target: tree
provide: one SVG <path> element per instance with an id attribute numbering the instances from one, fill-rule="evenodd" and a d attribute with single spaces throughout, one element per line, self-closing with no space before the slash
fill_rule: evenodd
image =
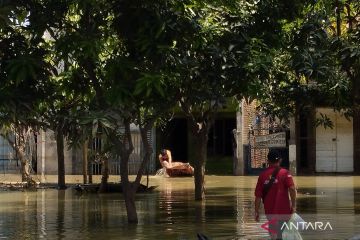
<path id="1" fill-rule="evenodd" d="M 274 66 L 269 72 L 266 83 L 263 87 L 261 98 L 267 111 L 279 116 L 285 117 L 294 112 L 296 117 L 301 112 L 305 112 L 319 105 L 331 107 L 338 111 L 344 111 L 346 117 L 352 117 L 354 133 L 354 173 L 360 172 L 360 151 L 359 153 L 360 134 L 358 126 L 360 120 L 358 107 L 359 103 L 359 71 L 359 51 L 358 47 L 359 35 L 359 2 L 350 0 L 344 1 L 335 0 L 328 1 L 305 2 L 303 10 L 298 20 L 284 25 L 284 32 L 287 37 L 282 41 L 286 48 L 282 48 L 274 54 L 276 60 Z M 316 119 L 316 124 L 324 124 L 331 127 L 332 125 L 327 116 L 323 115 L 321 119 Z"/>
<path id="2" fill-rule="evenodd" d="M 0 102 L 1 122 L 1 135 L 6 138 L 14 149 L 21 163 L 22 180 L 34 185 L 34 182 L 30 174 L 32 157 L 29 153 L 29 149 L 34 148 L 30 145 L 34 142 L 34 135 L 41 124 L 41 101 L 45 97 L 44 85 L 50 74 L 50 66 L 43 60 L 47 52 L 40 46 L 43 42 L 41 37 L 32 34 L 27 27 L 28 23 L 26 17 L 28 13 L 27 9 L 16 1 L 5 1 L 1 3 L 3 8 L 0 35 L 1 58 L 0 67 L 0 76 L 2 83 L 0 88 L 1 104 Z"/>
<path id="3" fill-rule="evenodd" d="M 256 2 L 250 1 L 240 1 L 232 3 L 225 1 L 208 1 L 186 6 L 187 17 L 192 20 L 193 26 L 186 37 L 180 42 L 176 49 L 177 69 L 179 77 L 178 86 L 180 98 L 179 102 L 181 107 L 191 123 L 191 131 L 194 137 L 196 152 L 194 156 L 195 178 L 195 199 L 200 200 L 204 199 L 204 179 L 207 150 L 208 132 L 211 127 L 217 112 L 224 107 L 228 98 L 239 98 L 246 97 L 257 98 L 258 90 L 262 85 L 272 63 L 272 49 L 281 47 L 278 41 L 282 26 L 279 22 L 293 19 L 301 5 L 297 1 L 291 6 L 285 1 L 275 1 L 271 2 L 265 1 Z M 289 9 L 296 11 L 292 13 Z"/>
<path id="4" fill-rule="evenodd" d="M 128 144 L 130 148 L 126 151 L 120 149 L 119 153 L 121 157 L 121 169 L 126 170 L 121 172 L 121 181 L 123 185 L 125 199 L 127 204 L 128 218 L 130 222 L 138 222 L 134 202 L 135 193 L 140 183 L 141 178 L 152 154 L 152 149 L 148 137 L 150 131 L 162 117 L 174 107 L 178 98 L 176 94 L 174 82 L 175 75 L 172 56 L 174 45 L 179 39 L 187 25 L 183 23 L 181 3 L 162 0 L 149 3 L 145 1 L 123 1 L 113 6 L 115 19 L 113 26 L 118 38 L 122 40 L 123 55 L 114 57 L 115 64 L 108 64 L 113 67 L 110 73 L 113 90 L 117 97 L 113 98 L 114 102 L 111 105 L 120 110 L 122 116 L 127 116 L 129 120 L 124 121 L 125 135 L 129 135 L 129 124 L 131 120 L 139 126 L 143 145 L 145 150 L 145 154 L 134 182 L 130 183 L 126 171 L 129 152 L 132 144 Z M 131 27 L 127 22 L 132 22 Z"/>
<path id="5" fill-rule="evenodd" d="M 131 4 L 125 1 L 121 3 L 114 3 L 110 1 L 69 3 L 67 10 L 63 15 L 59 24 L 53 24 L 57 26 L 53 37 L 55 52 L 58 62 L 67 62 L 71 64 L 71 68 L 64 68 L 64 75 L 77 76 L 77 78 L 69 78 L 71 83 L 82 82 L 88 85 L 91 93 L 86 117 L 74 116 L 81 125 L 95 125 L 105 132 L 109 151 L 113 157 L 120 160 L 121 181 L 129 222 L 137 223 L 137 215 L 135 205 L 135 195 L 143 173 L 151 154 L 151 149 L 147 139 L 148 132 L 164 110 L 164 106 L 171 109 L 171 105 L 166 105 L 170 95 L 165 96 L 164 81 L 165 75 L 161 67 L 161 43 L 152 42 L 152 40 L 140 42 L 150 35 L 148 31 L 153 31 L 154 25 L 150 24 L 144 27 L 134 28 L 135 32 L 128 32 L 121 21 L 123 17 L 130 13 L 135 18 L 146 17 L 160 29 L 162 25 L 161 18 L 157 17 L 162 7 L 161 3 L 141 6 L 131 5 L 140 10 L 147 11 L 150 15 L 141 14 L 141 11 L 133 12 L 122 4 Z M 135 181 L 129 182 L 128 169 L 129 157 L 133 150 L 133 144 L 131 138 L 130 124 L 135 122 L 139 125 L 146 152 Z M 107 175 L 105 170 L 102 180 L 101 189 L 106 189 Z M 81 90 L 74 87 L 76 95 Z M 137 41 L 133 41 L 134 33 Z"/>
<path id="6" fill-rule="evenodd" d="M 359 19 L 360 11 L 360 2 L 348 0 L 346 1 L 337 2 L 337 17 L 336 15 L 338 29 L 341 30 L 342 27 L 344 30 L 342 36 L 340 30 L 338 33 L 338 38 L 334 41 L 337 51 L 341 68 L 346 75 L 350 80 L 351 97 L 350 101 L 351 105 L 350 109 L 353 120 L 354 159 L 354 173 L 360 174 L 360 132 L 359 128 L 360 122 L 360 73 L 359 69 L 360 65 L 360 49 L 359 45 L 360 35 L 360 23 Z"/>

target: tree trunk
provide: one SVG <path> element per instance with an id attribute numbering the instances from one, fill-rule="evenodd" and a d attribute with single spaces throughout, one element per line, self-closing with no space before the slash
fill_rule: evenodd
<path id="1" fill-rule="evenodd" d="M 27 134 L 25 130 L 17 130 L 19 131 L 15 131 L 15 139 L 16 141 L 14 142 L 9 135 L 2 135 L 9 143 L 13 149 L 16 153 L 17 157 L 19 160 L 21 165 L 21 169 L 20 169 L 22 177 L 22 182 L 26 182 L 28 187 L 34 186 L 36 183 L 32 178 L 30 172 L 30 168 L 31 164 L 30 157 L 32 156 L 27 156 L 25 151 L 26 147 L 26 140 Z"/>
<path id="2" fill-rule="evenodd" d="M 121 176 L 121 181 L 123 193 L 127 214 L 128 222 L 131 223 L 138 223 L 138 219 L 137 214 L 135 203 L 135 196 L 136 190 L 135 186 L 131 183 L 129 182 L 128 173 L 128 162 L 130 154 L 127 153 L 129 152 L 125 152 L 125 154 L 122 154 L 121 159 L 121 164 L 120 168 Z"/>
<path id="3" fill-rule="evenodd" d="M 83 145 L 83 183 L 86 184 L 87 184 L 88 180 L 87 182 L 88 170 L 88 141 L 86 140 Z"/>
<path id="4" fill-rule="evenodd" d="M 195 145 L 196 149 L 195 153 L 194 172 L 195 194 L 195 200 L 203 200 L 205 197 L 205 189 L 204 185 L 205 185 L 204 179 L 205 173 L 205 165 L 207 157 L 207 146 L 208 138 L 207 131 L 203 130 L 199 130 L 201 131 L 195 136 Z"/>
<path id="5" fill-rule="evenodd" d="M 126 208 L 128 220 L 129 223 L 138 223 L 138 219 L 137 214 L 135 203 L 135 195 L 137 187 L 133 184 L 129 182 L 128 169 L 128 164 L 130 155 L 134 149 L 131 136 L 130 125 L 129 121 L 125 120 L 124 123 L 125 132 L 125 136 L 120 140 L 119 136 L 118 136 L 112 132 L 108 140 L 112 141 L 113 145 L 116 146 L 120 156 L 121 157 L 120 162 L 120 174 L 123 193 L 125 201 Z"/>
<path id="6" fill-rule="evenodd" d="M 335 5 L 336 21 L 336 32 L 337 36 L 341 36 L 341 13 L 339 0 L 335 0 Z"/>
<path id="7" fill-rule="evenodd" d="M 354 174 L 360 174 L 360 83 L 360 76 L 353 76 L 352 79 L 352 84 L 353 90 L 352 88 L 353 100 L 353 158 L 354 170 Z"/>
<path id="8" fill-rule="evenodd" d="M 19 145 L 17 152 L 19 154 L 17 154 L 21 164 L 21 170 L 22 178 L 22 182 L 26 182 L 28 185 L 29 186 L 33 186 L 35 182 L 34 181 L 31 176 L 30 171 L 30 162 L 25 155 L 25 148 L 20 146 Z"/>
<path id="9" fill-rule="evenodd" d="M 65 190 L 59 190 L 57 194 L 58 194 L 58 196 L 57 201 L 58 199 L 57 208 L 57 212 L 56 219 L 57 225 L 56 229 L 58 236 L 61 236 L 66 230 L 65 224 L 66 224 L 65 220 L 66 216 L 65 209 L 65 200 L 66 202 Z"/>
<path id="10" fill-rule="evenodd" d="M 57 151 L 58 163 L 58 189 L 66 189 L 65 178 L 65 172 L 64 153 L 64 138 L 62 133 L 60 132 L 62 131 L 57 131 L 56 134 Z"/>
<path id="11" fill-rule="evenodd" d="M 152 152 L 152 148 L 148 138 L 148 133 L 151 129 L 153 125 L 153 123 L 150 123 L 143 127 L 140 127 L 140 132 L 143 146 L 144 146 L 145 153 L 141 164 L 139 168 L 135 182 L 135 186 L 133 187 L 137 188 L 140 184 L 141 179 L 143 174 L 144 174 L 145 168 L 147 168 L 147 186 L 148 188 L 149 178 L 149 168 L 150 158 L 153 151 Z"/>
<path id="12" fill-rule="evenodd" d="M 88 183 L 91 184 L 93 183 L 93 176 L 92 161 L 89 161 L 87 166 L 88 168 Z"/>
<path id="13" fill-rule="evenodd" d="M 135 198 L 136 190 L 133 185 L 132 183 L 128 182 L 126 183 L 122 182 L 123 193 L 125 201 L 126 208 L 128 220 L 129 223 L 136 224 L 138 223 L 137 210 L 136 211 Z"/>
<path id="14" fill-rule="evenodd" d="M 354 174 L 359 175 L 360 175 L 360 112 L 358 109 L 354 111 L 353 120 L 353 144 L 354 154 L 353 158 L 354 170 Z"/>
<path id="15" fill-rule="evenodd" d="M 101 162 L 102 162 L 102 170 L 101 168 L 102 174 L 101 183 L 99 188 L 99 192 L 102 193 L 107 192 L 108 190 L 108 183 L 109 173 L 108 162 L 108 158 L 104 156 Z"/>

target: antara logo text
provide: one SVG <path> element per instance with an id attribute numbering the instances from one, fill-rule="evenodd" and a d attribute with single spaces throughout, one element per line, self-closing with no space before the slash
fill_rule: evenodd
<path id="1" fill-rule="evenodd" d="M 333 230 L 333 228 L 330 222 L 320 222 L 322 221 L 310 222 L 303 221 L 299 222 L 284 222 L 281 227 L 281 230 L 293 230 L 302 231 L 307 230 L 320 231 Z M 277 223 L 277 219 L 273 219 L 261 225 L 262 228 L 271 233 L 276 234 L 275 230 L 270 228 L 270 225 L 274 225 L 274 227 Z"/>

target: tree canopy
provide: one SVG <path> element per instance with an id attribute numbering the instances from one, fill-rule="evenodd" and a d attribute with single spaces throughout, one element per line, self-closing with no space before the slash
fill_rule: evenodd
<path id="1" fill-rule="evenodd" d="M 268 113 L 284 118 L 300 109 L 321 105 L 347 110 L 351 115 L 358 111 L 356 107 L 360 105 L 359 68 L 359 2 L 349 0 L 320 1 L 254 0 L 210 0 L 206 1 L 188 0 L 184 1 L 166 0 L 147 1 L 141 0 L 102 0 L 98 1 L 86 0 L 77 1 L 71 0 L 19 0 L 15 1 L 1 1 L 0 22 L 0 120 L 2 125 L 33 127 L 44 126 L 56 131 L 59 143 L 64 136 L 80 146 L 100 129 L 106 133 L 110 152 L 120 159 L 129 221 L 136 223 L 135 194 L 146 164 L 152 153 L 147 138 L 147 132 L 176 107 L 180 107 L 190 121 L 197 148 L 195 168 L 195 189 L 197 199 L 204 199 L 204 178 L 208 133 L 217 111 L 224 107 L 229 98 L 258 99 Z M 127 175 L 128 159 L 133 149 L 130 134 L 130 123 L 136 123 L 140 128 L 146 152 L 135 182 L 130 182 Z"/>

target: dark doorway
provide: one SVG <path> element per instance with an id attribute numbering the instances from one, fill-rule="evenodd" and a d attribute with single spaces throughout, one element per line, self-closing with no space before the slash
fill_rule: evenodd
<path id="1" fill-rule="evenodd" d="M 315 139 L 316 137 L 315 132 L 316 134 L 315 121 L 315 114 L 314 110 L 310 111 L 304 111 L 300 113 L 299 117 L 299 121 L 296 122 L 296 148 L 297 170 L 298 174 L 311 174 L 315 173 L 316 159 L 316 149 L 315 145 L 316 141 Z"/>
<path id="2" fill-rule="evenodd" d="M 234 118 L 225 118 L 221 119 L 216 119 L 213 126 L 210 130 L 209 135 L 208 148 L 208 152 L 209 156 L 232 156 L 233 154 L 232 142 L 233 136 L 233 129 L 236 129 L 236 119 Z"/>
<path id="3" fill-rule="evenodd" d="M 173 161 L 177 161 L 186 162 L 188 161 L 188 157 L 187 153 L 188 151 L 187 144 L 188 146 L 187 127 L 187 120 L 185 119 L 172 119 L 167 125 L 163 133 L 162 145 L 161 148 L 165 148 L 170 150 L 172 154 Z"/>

